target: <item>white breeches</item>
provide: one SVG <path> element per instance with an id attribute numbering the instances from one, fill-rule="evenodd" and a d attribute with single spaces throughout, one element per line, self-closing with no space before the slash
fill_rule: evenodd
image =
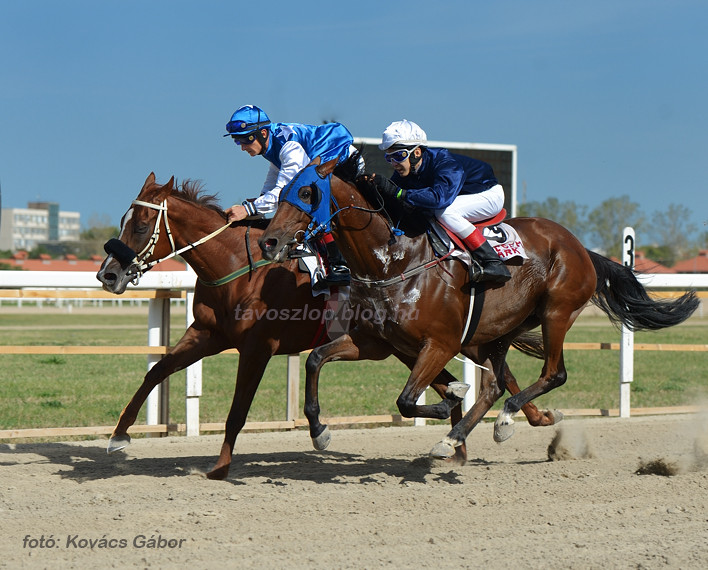
<path id="1" fill-rule="evenodd" d="M 473 222 L 481 221 L 496 216 L 504 207 L 504 192 L 502 186 L 498 184 L 485 191 L 474 194 L 460 194 L 447 208 L 435 211 L 435 216 L 439 221 L 462 239 L 468 237 L 475 229 Z"/>

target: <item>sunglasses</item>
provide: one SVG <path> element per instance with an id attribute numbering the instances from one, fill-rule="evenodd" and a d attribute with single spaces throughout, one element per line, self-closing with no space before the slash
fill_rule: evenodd
<path id="1" fill-rule="evenodd" d="M 253 143 L 256 139 L 256 135 L 257 131 L 253 131 L 247 134 L 241 135 L 232 135 L 232 138 L 235 143 L 240 146 L 245 145 L 249 145 Z"/>
<path id="2" fill-rule="evenodd" d="M 412 149 L 405 149 L 385 154 L 385 160 L 389 163 L 395 162 L 400 163 L 404 161 L 410 157 L 414 151 L 419 146 L 417 146 Z"/>

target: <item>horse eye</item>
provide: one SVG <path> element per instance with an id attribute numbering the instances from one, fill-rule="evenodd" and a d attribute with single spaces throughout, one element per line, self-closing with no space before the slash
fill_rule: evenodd
<path id="1" fill-rule="evenodd" d="M 310 200 L 312 195 L 312 192 L 310 187 L 304 187 L 300 190 L 299 194 L 300 198 L 305 202 L 309 203 Z"/>
<path id="2" fill-rule="evenodd" d="M 143 234 L 147 233 L 149 227 L 145 224 L 139 224 L 134 227 L 134 233 L 139 234 Z"/>

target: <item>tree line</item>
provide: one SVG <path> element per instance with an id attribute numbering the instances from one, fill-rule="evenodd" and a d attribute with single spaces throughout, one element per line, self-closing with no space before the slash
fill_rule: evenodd
<path id="1" fill-rule="evenodd" d="M 593 210 L 589 210 L 587 206 L 551 197 L 541 202 L 531 201 L 520 204 L 517 212 L 519 216 L 544 217 L 555 221 L 567 228 L 586 246 L 608 256 L 621 257 L 621 241 L 622 231 L 625 226 L 633 227 L 638 237 L 638 247 L 647 258 L 670 268 L 678 261 L 695 256 L 699 250 L 708 248 L 708 228 L 699 228 L 689 221 L 692 212 L 687 206 L 670 203 L 664 211 L 657 211 L 648 216 L 642 211 L 640 204 L 631 201 L 627 194 L 619 197 L 606 200 Z M 82 260 L 94 255 L 104 255 L 103 244 L 111 238 L 118 236 L 118 228 L 109 224 L 107 216 L 91 216 L 88 229 L 81 232 L 79 241 L 56 244 L 51 247 L 42 245 L 29 252 L 30 258 L 38 258 L 40 254 L 49 254 L 56 257 L 72 253 Z M 0 252 L 0 257 L 9 257 L 11 252 Z"/>
<path id="2" fill-rule="evenodd" d="M 678 261 L 694 257 L 699 250 L 708 248 L 708 230 L 704 227 L 699 229 L 695 224 L 690 222 L 692 212 L 687 206 L 670 203 L 664 211 L 655 211 L 650 215 L 646 215 L 639 204 L 630 200 L 629 196 L 625 195 L 606 200 L 593 210 L 589 210 L 587 206 L 578 204 L 573 201 L 562 202 L 556 198 L 549 198 L 542 202 L 532 201 L 519 205 L 517 215 L 522 216 L 543 217 L 556 221 L 570 230 L 584 245 L 605 255 L 621 258 L 621 241 L 623 227 L 630 226 L 634 228 L 637 236 L 637 247 L 648 258 L 667 267 L 671 267 Z"/>

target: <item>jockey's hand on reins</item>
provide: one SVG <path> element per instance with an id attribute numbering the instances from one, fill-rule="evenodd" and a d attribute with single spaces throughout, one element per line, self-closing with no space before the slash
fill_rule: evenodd
<path id="1" fill-rule="evenodd" d="M 389 179 L 379 175 L 374 174 L 372 177 L 372 182 L 382 195 L 394 199 L 403 200 L 405 197 L 406 190 L 398 187 Z"/>

